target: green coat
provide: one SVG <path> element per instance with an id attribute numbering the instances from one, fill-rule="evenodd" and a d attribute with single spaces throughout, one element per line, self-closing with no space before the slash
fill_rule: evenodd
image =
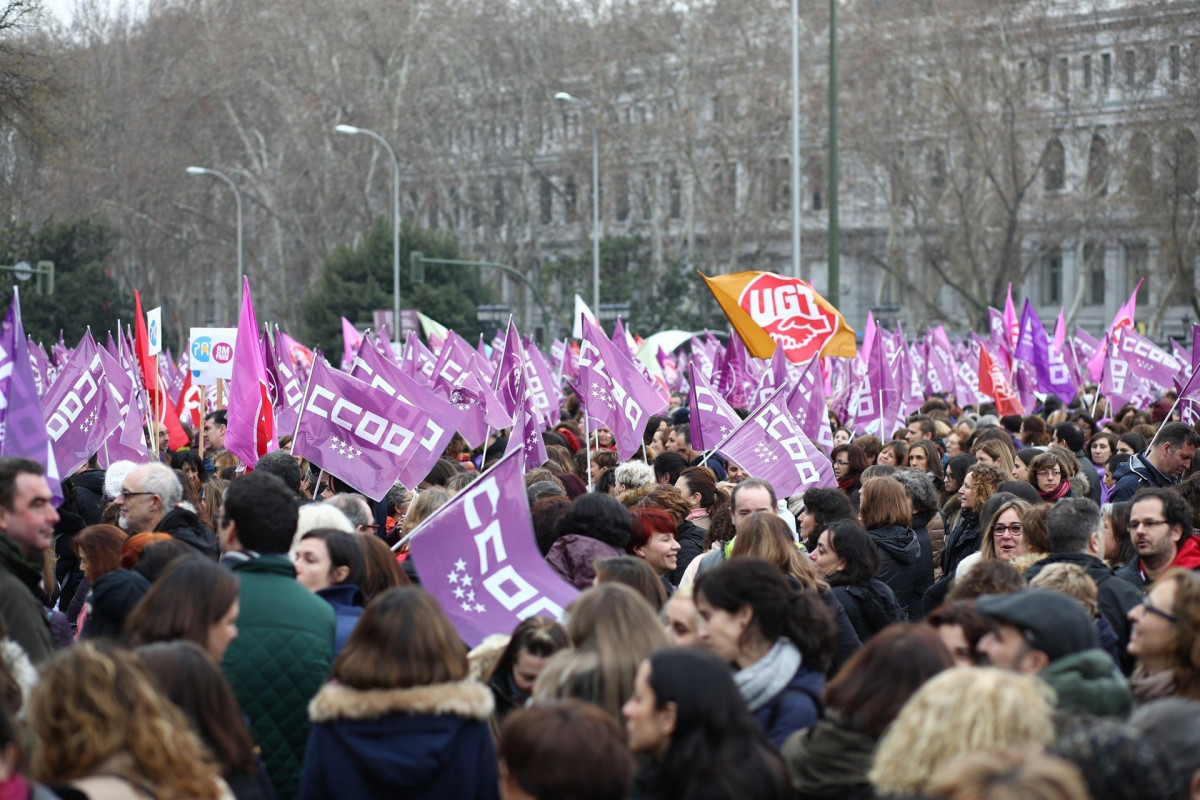
<path id="1" fill-rule="evenodd" d="M 1125 716 L 1132 705 L 1132 695 L 1128 682 L 1118 671 L 1112 658 L 1102 649 L 1094 648 L 1058 658 L 1037 675 L 1055 690 L 1057 697 L 1057 708 L 1061 711 L 1073 711 L 1099 716 Z"/>
<path id="2" fill-rule="evenodd" d="M 54 652 L 55 646 L 48 622 L 48 611 L 35 592 L 42 577 L 40 566 L 22 557 L 16 544 L 8 536 L 0 535 L 0 615 L 8 636 L 22 647 L 34 665 L 39 665 L 50 658 Z"/>
<path id="3" fill-rule="evenodd" d="M 307 705 L 328 678 L 332 659 L 336 617 L 330 604 L 296 582 L 294 564 L 282 555 L 264 555 L 231 566 L 240 581 L 238 633 L 221 662 L 244 713 L 249 717 L 252 731 L 280 800 L 289 800 L 299 795 L 299 780 L 309 729 Z"/>

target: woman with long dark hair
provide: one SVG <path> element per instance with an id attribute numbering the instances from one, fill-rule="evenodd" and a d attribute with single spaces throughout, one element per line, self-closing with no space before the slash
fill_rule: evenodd
<path id="1" fill-rule="evenodd" d="M 667 648 L 651 655 L 639 665 L 632 695 L 623 707 L 630 748 L 644 761 L 635 781 L 638 797 L 662 800 L 693 798 L 758 798 L 766 800 L 791 796 L 782 763 L 750 713 L 725 664 L 712 655 L 691 648 Z M 702 577 L 719 573 L 726 565 Z"/>
<path id="2" fill-rule="evenodd" d="M 229 645 L 237 635 L 237 621 L 240 611 L 238 578 L 232 571 L 201 557 L 185 556 L 172 563 L 164 572 L 129 615 L 124 628 L 134 646 L 166 641 L 189 640 L 204 648 L 215 662 L 219 663 Z"/>
<path id="3" fill-rule="evenodd" d="M 303 800 L 323 798 L 493 798 L 498 796 L 498 772 L 488 720 L 493 710 L 492 692 L 486 685 L 468 678 L 467 649 L 434 598 L 421 588 L 406 587 L 389 590 L 370 603 L 334 665 L 330 681 L 308 705 L 313 724 L 304 761 L 300 792 Z"/>
<path id="4" fill-rule="evenodd" d="M 777 748 L 791 732 L 809 726 L 820 717 L 820 696 L 825 684 L 824 675 L 835 649 L 836 626 L 832 614 L 815 590 L 793 591 L 777 567 L 758 558 L 735 558 L 697 578 L 695 586 L 695 603 L 701 618 L 700 637 L 706 648 L 737 669 L 735 680 L 749 708 Z"/>
<path id="5" fill-rule="evenodd" d="M 495 723 L 500 723 L 508 713 L 524 705 L 531 695 L 535 681 L 552 656 L 570 645 L 564 628 L 557 621 L 544 617 L 530 617 L 517 624 L 512 634 L 508 644 L 486 679 L 495 701 Z"/>
<path id="6" fill-rule="evenodd" d="M 363 536 L 329 528 L 319 528 L 304 533 L 296 549 L 294 559 L 298 582 L 330 603 L 336 614 L 334 656 L 340 653 L 363 612 L 364 597 L 360 587 L 365 583 L 366 575 L 364 552 L 359 540 Z"/>
<path id="7" fill-rule="evenodd" d="M 876 577 L 880 565 L 877 546 L 870 536 L 855 520 L 839 520 L 829 524 L 821 534 L 811 558 L 817 570 L 829 583 L 835 596 L 845 611 L 863 644 L 881 630 L 892 623 L 905 619 L 905 615 L 890 587 Z"/>
<path id="8" fill-rule="evenodd" d="M 851 444 L 836 446 L 832 451 L 830 457 L 838 486 L 850 499 L 855 511 L 859 508 L 861 484 L 861 474 L 871 463 L 865 451 L 857 445 Z"/>

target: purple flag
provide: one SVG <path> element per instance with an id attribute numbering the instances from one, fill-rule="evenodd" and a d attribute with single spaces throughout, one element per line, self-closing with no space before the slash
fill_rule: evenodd
<path id="1" fill-rule="evenodd" d="M 776 347 L 767 369 L 763 370 L 753 397 L 753 404 L 755 408 L 770 397 L 777 389 L 790 384 L 789 362 L 784 348 Z"/>
<path id="2" fill-rule="evenodd" d="M 558 421 L 561 402 L 554 395 L 554 380 L 548 368 L 544 368 L 544 358 L 530 337 L 523 337 L 522 342 L 524 379 L 527 393 L 532 401 L 532 407 L 538 419 L 545 426 Z"/>
<path id="3" fill-rule="evenodd" d="M 1151 387 L 1159 390 L 1172 385 L 1175 378 L 1179 378 L 1186 374 L 1190 367 L 1186 362 L 1182 362 L 1130 328 L 1126 328 L 1117 339 L 1116 349 L 1128 364 L 1131 371 Z"/>
<path id="4" fill-rule="evenodd" d="M 57 506 L 63 499 L 58 469 L 43 415 L 32 371 L 26 335 L 22 323 L 18 289 L 14 285 L 12 299 L 0 331 L 0 456 L 17 456 L 31 459 L 45 466 L 47 482 Z"/>
<path id="5" fill-rule="evenodd" d="M 856 431 L 875 434 L 883 441 L 889 440 L 897 421 L 901 406 L 891 368 L 886 359 L 886 343 L 878 326 L 875 332 L 875 340 L 870 349 L 871 357 L 868 361 L 856 360 L 856 375 L 858 379 L 853 384 L 848 407 Z"/>
<path id="6" fill-rule="evenodd" d="M 1070 402 L 1076 394 L 1076 385 L 1061 353 L 1054 350 L 1049 336 L 1029 299 L 1025 298 L 1019 325 L 1019 334 L 1014 354 L 1016 358 L 1032 364 L 1035 370 L 1037 390 L 1054 394 L 1066 403 Z M 1033 404 L 1025 402 L 1026 398 L 1022 396 L 1022 403 L 1027 408 L 1033 408 Z"/>
<path id="7" fill-rule="evenodd" d="M 699 372 L 711 381 L 713 379 L 715 368 L 715 364 L 711 350 L 706 343 L 702 343 L 698 338 L 692 337 L 690 343 L 693 366 L 699 366 Z"/>
<path id="8" fill-rule="evenodd" d="M 46 420 L 46 430 L 51 440 L 56 462 L 64 472 L 71 474 L 102 448 L 108 437 L 121 426 L 124 416 L 119 398 L 114 397 L 107 380 L 100 351 L 88 329 L 68 360 L 64 364 L 57 379 L 44 398 L 43 410 Z"/>
<path id="9" fill-rule="evenodd" d="M 357 350 L 361 343 L 363 337 L 349 320 L 343 316 L 341 319 L 343 339 L 343 354 L 340 367 L 343 371 L 348 371 L 350 368 Z"/>
<path id="10" fill-rule="evenodd" d="M 31 370 L 39 397 L 44 397 L 56 377 L 51 374 L 49 364 L 44 351 L 40 344 L 35 344 L 30 337 L 26 335 L 26 343 L 31 365 Z"/>
<path id="11" fill-rule="evenodd" d="M 407 487 L 417 487 L 443 453 L 465 416 L 464 412 L 423 386 L 414 378 L 405 373 L 391 361 L 377 344 L 369 340 L 364 340 L 353 363 L 350 375 L 414 408 L 422 410 L 427 416 L 425 424 L 416 430 L 422 431 L 412 457 L 400 470 L 400 480 Z"/>
<path id="12" fill-rule="evenodd" d="M 260 342 L 267 381 L 268 395 L 274 411 L 277 435 L 287 435 L 293 433 L 299 416 L 299 411 L 303 396 L 303 386 L 291 363 L 291 359 L 283 348 L 283 343 L 277 328 L 274 343 L 264 330 Z"/>
<path id="13" fill-rule="evenodd" d="M 107 386 L 118 409 L 121 420 L 119 425 L 98 450 L 100 465 L 105 468 L 116 461 L 125 460 L 144 462 L 150 459 L 148 444 L 145 440 L 142 427 L 142 417 L 137 400 L 141 395 L 140 385 L 125 367 L 105 349 L 100 348 L 99 352 Z"/>
<path id="14" fill-rule="evenodd" d="M 719 374 L 714 377 L 713 381 L 721 395 L 727 398 L 731 406 L 744 408 L 750 404 L 747 388 L 747 371 L 748 353 L 736 331 L 731 331 L 727 348 L 719 370 Z"/>
<path id="15" fill-rule="evenodd" d="M 518 386 L 520 399 L 509 436 L 505 455 L 515 453 L 523 471 L 528 471 L 543 465 L 547 459 L 547 452 L 542 434 L 544 428 L 541 424 L 537 410 L 534 406 L 533 393 L 525 389 L 526 377 L 521 372 Z"/>
<path id="16" fill-rule="evenodd" d="M 228 423 L 225 438 L 225 447 L 250 467 L 254 466 L 259 458 L 279 447 L 272 401 L 269 395 L 269 382 L 248 280 L 243 275 L 243 293 L 233 359 L 233 375 L 229 388 Z"/>
<path id="17" fill-rule="evenodd" d="M 787 396 L 786 404 L 797 424 L 809 439 L 821 446 L 827 455 L 834 448 L 833 431 L 829 423 L 824 385 L 818 364 L 820 359 L 812 359 L 801 374 Z"/>
<path id="18" fill-rule="evenodd" d="M 432 385 L 434 369 L 437 360 L 432 353 L 420 340 L 415 332 L 410 331 L 404 345 L 402 356 L 399 365 L 404 372 L 426 386 Z"/>
<path id="19" fill-rule="evenodd" d="M 830 461 L 809 439 L 799 427 L 788 410 L 785 400 L 789 387 L 783 387 L 737 428 L 719 448 L 730 460 L 742 467 L 754 477 L 765 480 L 772 484 L 778 497 L 785 498 L 814 487 L 834 488 L 837 484 Z"/>
<path id="20" fill-rule="evenodd" d="M 1115 414 L 1122 406 L 1133 403 L 1136 407 L 1144 407 L 1153 401 L 1153 397 L 1122 355 L 1118 347 L 1106 336 L 1102 352 L 1108 352 L 1108 357 L 1102 359 L 1102 371 L 1099 391 L 1108 398 L 1111 405 L 1111 413 Z"/>
<path id="21" fill-rule="evenodd" d="M 602 330 L 585 318 L 582 323 L 584 334 L 581 344 L 579 363 L 581 380 L 581 405 L 589 416 L 610 428 L 616 441 L 618 454 L 621 459 L 628 459 L 641 448 L 646 417 L 665 409 L 667 404 L 658 393 L 655 386 L 646 381 L 627 356 L 622 356 L 604 335 Z"/>
<path id="22" fill-rule="evenodd" d="M 693 448 L 702 451 L 718 446 L 741 423 L 741 419 L 727 402 L 698 371 L 693 371 L 688 403 L 690 410 L 689 425 Z M 778 353 L 783 348 L 777 348 Z"/>
<path id="23" fill-rule="evenodd" d="M 466 644 L 472 648 L 492 633 L 510 633 L 517 623 L 529 617 L 543 615 L 559 619 L 579 592 L 550 568 L 536 547 L 519 456 L 509 453 L 420 525 L 409 546 L 423 586 L 433 594 Z"/>
<path id="24" fill-rule="evenodd" d="M 467 369 L 460 374 L 451 390 L 450 401 L 455 407 L 464 412 L 464 417 L 458 429 L 469 445 L 476 447 L 485 444 L 489 428 L 497 431 L 513 424 L 513 420 L 504 409 L 504 404 L 488 384 L 477 371 L 478 357 L 472 359 Z"/>
<path id="25" fill-rule="evenodd" d="M 450 329 L 433 369 L 433 390 L 444 398 L 449 398 L 451 390 L 455 382 L 475 356 L 475 351 L 454 331 Z"/>
<path id="26" fill-rule="evenodd" d="M 523 380 L 524 368 L 523 369 L 524 354 L 519 335 L 511 316 L 503 341 L 501 353 L 492 382 L 492 387 L 503 403 L 507 414 L 515 419 L 519 405 L 522 401 L 520 385 Z"/>
<path id="27" fill-rule="evenodd" d="M 1200 365 L 1200 324 L 1193 323 L 1192 338 L 1191 363 L 1193 369 Z"/>
<path id="28" fill-rule="evenodd" d="M 373 499 L 381 501 L 410 461 L 421 454 L 421 433 L 427 429 L 428 414 L 357 379 L 328 367 L 318 358 L 313 365 L 293 446 L 293 454 L 306 458 Z"/>

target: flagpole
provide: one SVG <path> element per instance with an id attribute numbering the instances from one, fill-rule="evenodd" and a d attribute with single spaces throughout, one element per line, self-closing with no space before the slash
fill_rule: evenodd
<path id="1" fill-rule="evenodd" d="M 318 496 L 320 490 L 321 480 L 323 476 L 323 467 L 319 467 L 319 471 L 313 490 L 313 495 L 312 499 L 316 500 Z"/>
<path id="2" fill-rule="evenodd" d="M 307 404 L 308 394 L 311 383 L 312 374 L 313 370 L 310 370 L 309 374 L 306 380 L 304 392 L 302 398 L 301 409 L 298 415 L 297 421 L 292 438 L 293 442 L 293 451 L 295 441 L 298 435 L 300 425 L 305 408 Z M 317 350 L 317 356 L 319 357 L 321 351 Z"/>
<path id="3" fill-rule="evenodd" d="M 404 536 L 394 545 L 391 548 L 393 552 L 397 552 L 413 538 L 421 526 L 420 524 Z M 410 508 L 417 498 L 418 492 L 414 490 L 408 502 Z"/>
<path id="4" fill-rule="evenodd" d="M 593 489 L 593 484 L 590 478 L 591 473 L 590 468 L 591 461 L 590 432 L 589 418 L 586 409 L 583 410 L 585 433 L 585 448 L 587 456 L 588 473 L 589 477 L 587 489 L 590 493 Z"/>

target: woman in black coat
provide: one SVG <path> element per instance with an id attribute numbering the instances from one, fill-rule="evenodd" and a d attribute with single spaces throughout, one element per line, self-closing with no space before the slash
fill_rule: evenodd
<path id="1" fill-rule="evenodd" d="M 822 531 L 816 548 L 811 557 L 816 568 L 830 584 L 835 596 L 847 614 L 861 641 L 865 642 L 876 633 L 894 622 L 905 620 L 905 615 L 889 586 L 875 577 L 879 566 L 878 548 L 873 540 L 857 522 L 850 520 L 839 520 L 831 523 Z"/>

